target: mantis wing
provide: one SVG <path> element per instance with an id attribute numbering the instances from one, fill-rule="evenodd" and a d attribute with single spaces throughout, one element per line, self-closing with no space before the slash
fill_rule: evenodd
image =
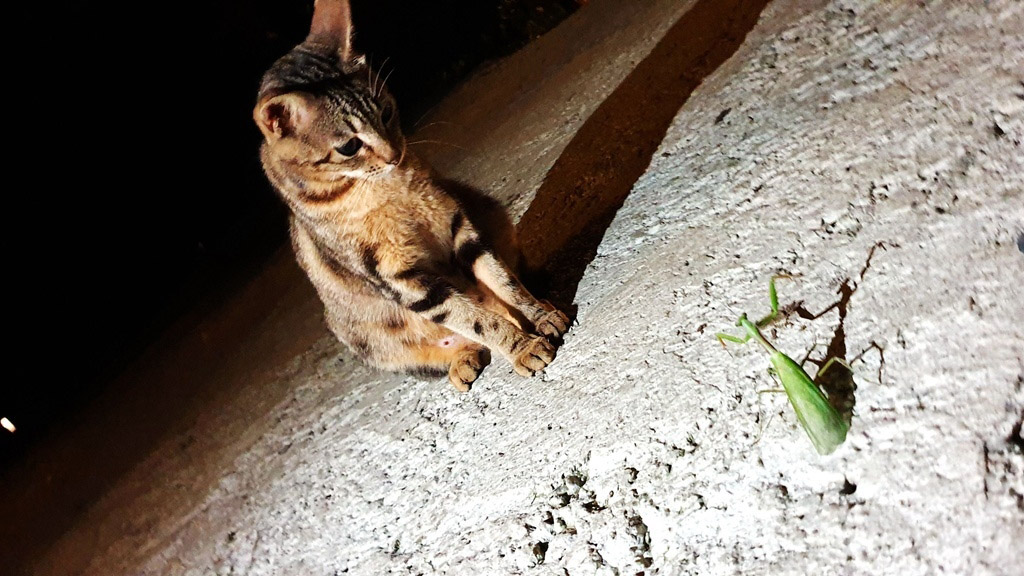
<path id="1" fill-rule="evenodd" d="M 805 371 L 794 361 L 783 353 L 776 351 L 771 354 L 770 358 L 801 424 L 818 453 L 824 455 L 830 454 L 846 440 L 848 426 L 836 410 L 830 405 L 822 392 Z"/>

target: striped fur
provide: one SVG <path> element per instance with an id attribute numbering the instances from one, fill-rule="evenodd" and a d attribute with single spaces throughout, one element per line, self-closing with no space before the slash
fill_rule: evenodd
<path id="1" fill-rule="evenodd" d="M 491 349 L 508 359 L 518 373 L 531 376 L 555 358 L 555 341 L 567 330 L 567 316 L 529 294 L 513 271 L 519 256 L 513 225 L 498 204 L 438 179 L 427 165 L 406 149 L 394 101 L 380 77 L 350 47 L 351 27 L 347 0 L 317 0 L 309 37 L 266 71 L 253 117 L 264 136 L 260 157 L 268 179 L 291 210 L 292 243 L 298 261 L 324 302 L 327 323 L 336 336 L 365 361 L 379 368 L 416 373 L 446 373 L 457 388 L 465 391 L 489 360 Z"/>

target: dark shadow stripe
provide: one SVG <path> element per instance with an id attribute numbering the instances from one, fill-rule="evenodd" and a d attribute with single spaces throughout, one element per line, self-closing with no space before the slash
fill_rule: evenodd
<path id="1" fill-rule="evenodd" d="M 311 234 L 312 240 L 321 261 L 336 276 L 343 279 L 359 278 L 364 280 L 379 292 L 384 298 L 394 301 L 400 301 L 400 293 L 381 278 L 377 269 L 378 265 L 375 251 L 369 247 L 363 247 L 359 253 L 364 270 L 360 271 L 351 269 L 334 256 L 334 253 Z"/>
<path id="2" fill-rule="evenodd" d="M 419 367 L 410 368 L 406 371 L 410 375 L 426 379 L 431 378 L 440 378 L 448 375 L 448 368 L 433 367 L 431 366 L 421 366 Z"/>
<path id="3" fill-rule="evenodd" d="M 526 265 L 533 274 L 549 278 L 551 283 L 549 297 L 561 310 L 571 309 L 579 282 L 587 266 L 593 259 L 605 232 L 636 182 L 648 167 L 670 124 L 697 86 L 737 51 L 749 31 L 755 26 L 768 0 L 699 0 L 674 23 L 652 50 L 586 120 L 546 176 L 533 201 L 518 225 Z M 722 109 L 736 104 L 723 102 Z M 706 119 L 710 125 L 715 120 L 713 116 Z"/>
<path id="4" fill-rule="evenodd" d="M 384 320 L 383 324 L 386 328 L 393 331 L 397 331 L 406 328 L 406 323 L 404 319 L 397 317 L 389 317 Z"/>
<path id="5" fill-rule="evenodd" d="M 314 205 L 329 204 L 339 199 L 350 191 L 354 185 L 354 181 L 349 180 L 343 182 L 337 187 L 332 189 L 324 194 L 318 194 L 310 192 L 305 186 L 297 186 L 299 189 L 298 197 L 303 203 Z"/>
<path id="6" fill-rule="evenodd" d="M 412 303 L 409 307 L 410 310 L 418 313 L 427 311 L 438 306 L 446 301 L 454 291 L 454 287 L 447 281 L 439 277 L 425 278 L 423 284 L 427 291 L 426 295 L 422 299 Z"/>
<path id="7" fill-rule="evenodd" d="M 479 240 L 468 240 L 456 249 L 455 257 L 458 262 L 467 267 L 471 267 L 473 264 L 486 250 Z"/>
<path id="8" fill-rule="evenodd" d="M 454 215 L 451 224 L 451 232 L 452 238 L 454 238 L 463 225 L 464 218 L 461 212 L 457 211 Z"/>
<path id="9" fill-rule="evenodd" d="M 370 347 L 369 343 L 365 340 L 361 338 L 356 338 L 351 341 L 350 345 L 352 350 L 361 357 L 365 358 L 369 356 Z"/>
<path id="10" fill-rule="evenodd" d="M 441 312 L 430 317 L 430 320 L 438 324 L 442 324 L 446 320 L 448 316 L 448 312 Z"/>
<path id="11" fill-rule="evenodd" d="M 395 274 L 395 278 L 401 280 L 410 280 L 427 276 L 427 272 L 423 269 L 415 266 Z"/>
<path id="12" fill-rule="evenodd" d="M 380 291 L 383 296 L 392 301 L 397 302 L 401 302 L 401 297 L 400 293 L 386 284 L 381 284 L 383 285 L 377 287 Z"/>
<path id="13" fill-rule="evenodd" d="M 400 293 L 386 281 L 382 278 L 379 272 L 379 260 L 376 254 L 376 249 L 368 245 L 364 245 L 359 248 L 363 277 L 385 297 L 390 300 L 397 301 L 400 299 Z"/>
<path id="14" fill-rule="evenodd" d="M 371 278 L 380 281 L 381 277 L 379 273 L 379 260 L 376 254 L 376 250 L 374 247 L 367 245 L 363 245 L 360 249 L 360 257 L 365 273 Z"/>
<path id="15" fill-rule="evenodd" d="M 319 256 L 321 260 L 335 276 L 342 277 L 352 277 L 352 272 L 348 269 L 328 251 L 318 244 L 314 242 Z"/>

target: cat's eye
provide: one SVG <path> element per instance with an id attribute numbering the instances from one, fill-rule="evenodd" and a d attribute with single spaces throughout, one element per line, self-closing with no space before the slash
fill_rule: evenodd
<path id="1" fill-rule="evenodd" d="M 383 105 L 381 112 L 381 119 L 382 123 L 386 125 L 389 124 L 393 117 L 394 108 L 392 104 L 389 102 Z"/>
<path id="2" fill-rule="evenodd" d="M 341 146 L 336 147 L 337 152 L 342 155 L 348 157 L 354 156 L 361 148 L 363 144 L 362 140 L 354 136 Z"/>

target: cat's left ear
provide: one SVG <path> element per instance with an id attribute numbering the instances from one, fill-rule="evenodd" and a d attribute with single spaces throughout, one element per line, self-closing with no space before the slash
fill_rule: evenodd
<path id="1" fill-rule="evenodd" d="M 265 99 L 258 103 L 254 110 L 254 119 L 267 141 L 273 143 L 280 139 L 293 134 L 309 125 L 312 119 L 307 100 L 302 95 L 294 93 L 287 93 Z"/>
<path id="2" fill-rule="evenodd" d="M 307 40 L 328 47 L 337 52 L 342 62 L 347 62 L 352 55 L 351 50 L 352 27 L 349 0 L 315 0 L 314 12 L 310 30 Z"/>

